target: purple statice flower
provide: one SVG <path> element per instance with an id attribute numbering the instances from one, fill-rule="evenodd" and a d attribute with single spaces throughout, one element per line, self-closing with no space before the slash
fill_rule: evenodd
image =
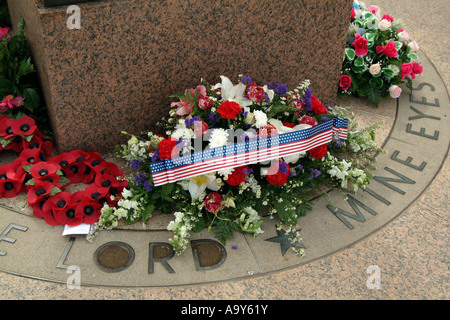
<path id="1" fill-rule="evenodd" d="M 300 163 L 298 166 L 299 170 L 303 170 L 303 167 Z"/>
<path id="2" fill-rule="evenodd" d="M 289 177 L 295 177 L 297 175 L 293 169 L 290 169 L 290 173 Z"/>
<path id="3" fill-rule="evenodd" d="M 155 150 L 151 159 L 152 162 L 155 162 L 159 160 L 160 159 L 159 150 Z"/>
<path id="4" fill-rule="evenodd" d="M 332 135 L 332 140 L 337 146 L 342 147 L 344 143 L 344 140 L 340 138 L 336 135 Z"/>
<path id="5" fill-rule="evenodd" d="M 249 76 L 247 76 L 243 75 L 241 82 L 241 83 L 245 84 L 249 87 L 253 86 L 252 85 L 252 78 Z"/>
<path id="6" fill-rule="evenodd" d="M 193 117 L 189 119 L 185 119 L 185 123 L 187 129 L 188 128 L 195 123 L 195 122 L 200 120 L 200 117 L 196 116 Z"/>
<path id="7" fill-rule="evenodd" d="M 135 175 L 133 180 L 134 180 L 135 183 L 141 184 L 145 182 L 145 180 L 143 176 L 139 173 Z"/>
<path id="8" fill-rule="evenodd" d="M 143 162 L 139 160 L 131 160 L 130 163 L 130 167 L 135 170 L 137 170 L 142 166 Z"/>
<path id="9" fill-rule="evenodd" d="M 274 91 L 277 95 L 283 95 L 287 93 L 287 89 L 286 85 L 285 85 L 282 83 L 280 83 Z"/>
<path id="10" fill-rule="evenodd" d="M 319 170 L 311 168 L 310 171 L 310 177 L 312 178 L 316 178 L 321 175 L 321 172 Z"/>
<path id="11" fill-rule="evenodd" d="M 324 116 L 320 117 L 322 118 L 322 121 L 327 121 L 331 119 L 329 118 Z"/>
<path id="12" fill-rule="evenodd" d="M 216 115 L 215 114 L 212 110 L 209 115 L 210 125 L 217 123 L 220 121 L 220 117 Z"/>
<path id="13" fill-rule="evenodd" d="M 287 173 L 288 171 L 288 166 L 286 162 L 284 161 L 283 161 L 279 163 L 279 171 L 283 174 Z"/>
<path id="14" fill-rule="evenodd" d="M 145 190 L 149 192 L 152 191 L 153 187 L 154 186 L 147 181 L 144 181 L 143 185 L 144 185 Z"/>
<path id="15" fill-rule="evenodd" d="M 264 91 L 264 95 L 267 102 L 270 103 L 271 101 L 269 96 L 266 91 L 265 93 Z"/>
<path id="16" fill-rule="evenodd" d="M 312 107 L 311 98 L 312 92 L 310 88 L 308 87 L 306 90 L 305 95 L 304 93 L 304 98 L 303 102 L 305 103 L 305 108 L 307 111 L 311 111 L 311 105 Z"/>

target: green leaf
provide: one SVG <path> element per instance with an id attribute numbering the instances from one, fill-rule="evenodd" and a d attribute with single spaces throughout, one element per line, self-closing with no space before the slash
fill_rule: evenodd
<path id="1" fill-rule="evenodd" d="M 234 237 L 233 229 L 231 226 L 230 222 L 223 220 L 219 220 L 213 227 L 213 231 L 215 232 L 217 237 L 221 243 L 225 245 L 227 240 Z"/>
<path id="2" fill-rule="evenodd" d="M 206 228 L 207 223 L 207 219 L 205 215 L 201 216 L 203 217 L 199 217 L 198 221 L 196 223 L 193 227 L 192 230 L 197 233 L 200 232 Z"/>
<path id="3" fill-rule="evenodd" d="M 355 50 L 350 48 L 346 48 L 345 51 L 345 55 L 348 60 L 353 61 L 356 55 L 355 52 Z"/>
<path id="4" fill-rule="evenodd" d="M 9 79 L 2 77 L 0 77 L 0 88 L 4 89 L 8 89 L 8 91 L 11 85 L 11 81 Z"/>
<path id="5" fill-rule="evenodd" d="M 398 51 L 402 48 L 403 44 L 402 42 L 398 41 L 394 41 L 394 42 L 396 46 L 396 50 Z"/>
<path id="6" fill-rule="evenodd" d="M 13 139 L 12 138 L 8 139 L 4 139 L 3 137 L 0 137 L 0 143 L 4 149 Z"/>
<path id="7" fill-rule="evenodd" d="M 417 54 L 413 53 L 410 53 L 406 56 L 412 60 L 419 61 L 419 56 L 418 58 Z"/>
<path id="8" fill-rule="evenodd" d="M 38 108 L 39 106 L 40 98 L 36 90 L 32 88 L 28 88 L 23 91 L 24 96 L 24 105 L 28 110 L 32 111 Z"/>
<path id="9" fill-rule="evenodd" d="M 362 56 L 358 56 L 358 58 L 354 61 L 354 65 L 357 67 L 365 66 L 364 65 L 364 61 Z"/>
<path id="10" fill-rule="evenodd" d="M 31 57 L 27 58 L 29 59 L 23 60 L 21 61 L 19 65 L 19 69 L 15 77 L 16 83 L 19 83 L 21 78 L 26 75 L 31 73 L 35 72 L 35 70 L 33 65 L 31 62 Z"/>
<path id="11" fill-rule="evenodd" d="M 166 184 L 162 186 L 162 197 L 164 198 L 168 197 L 171 193 L 173 189 L 174 185 L 173 183 L 169 183 L 171 184 Z"/>
<path id="12" fill-rule="evenodd" d="M 371 91 L 370 89 L 367 94 L 367 96 L 370 102 L 377 106 L 378 106 L 379 103 L 382 97 L 381 91 L 382 90 L 377 87 L 373 87 Z"/>
<path id="13" fill-rule="evenodd" d="M 372 87 L 376 87 L 381 89 L 383 86 L 383 80 L 380 78 L 372 78 L 369 82 Z"/>
<path id="14" fill-rule="evenodd" d="M 61 190 L 61 189 L 55 186 L 54 185 L 51 191 L 50 196 L 52 196 L 62 191 Z"/>
<path id="15" fill-rule="evenodd" d="M 382 72 L 387 80 L 389 80 L 393 78 L 395 73 L 394 70 L 393 70 L 389 68 L 384 68 L 383 67 Z"/>

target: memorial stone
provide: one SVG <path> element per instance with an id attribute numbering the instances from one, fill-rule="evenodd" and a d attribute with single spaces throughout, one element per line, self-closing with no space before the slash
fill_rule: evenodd
<path id="1" fill-rule="evenodd" d="M 192 0 L 138 0 L 83 1 L 65 0 L 8 0 L 13 26 L 22 16 L 26 22 L 25 30 L 39 74 L 57 146 L 60 152 L 76 149 L 106 151 L 126 140 L 121 134 L 122 130 L 138 134 L 143 130 L 156 130 L 156 122 L 168 112 L 171 100 L 169 95 L 199 84 L 201 77 L 214 84 L 220 81 L 220 74 L 235 80 L 240 73 L 250 76 L 260 85 L 268 81 L 283 82 L 289 89 L 308 78 L 314 93 L 326 104 L 335 102 L 352 4 L 352 0 L 305 0 L 301 1 L 283 0 L 223 0 L 211 2 Z"/>

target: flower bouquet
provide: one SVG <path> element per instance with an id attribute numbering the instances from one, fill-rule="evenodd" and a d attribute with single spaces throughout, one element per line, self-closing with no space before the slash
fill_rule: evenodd
<path id="1" fill-rule="evenodd" d="M 162 118 L 158 125 L 163 129 L 162 134 L 151 132 L 142 132 L 140 137 L 123 132 L 131 137 L 127 143 L 116 147 L 117 155 L 128 161 L 131 172 L 126 176 L 129 182 L 116 206 L 104 205 L 96 230 L 116 228 L 122 218 L 128 224 L 139 222 L 146 224 L 154 213 L 173 213 L 173 219 L 166 228 L 175 234 L 169 241 L 178 254 L 185 250 L 191 232 L 198 232 L 206 228 L 213 231 L 219 240 L 224 243 L 236 231 L 256 236 L 262 232 L 261 226 L 265 218 L 279 218 L 278 228 L 283 226 L 295 245 L 300 243 L 299 235 L 295 229 L 298 219 L 312 209 L 312 199 L 333 187 L 356 190 L 369 184 L 376 153 L 382 151 L 374 142 L 374 131 L 379 124 L 359 131 L 350 110 L 340 107 L 330 108 L 313 95 L 307 80 L 290 92 L 283 83 L 269 82 L 261 86 L 247 76 L 240 76 L 237 84 L 233 84 L 228 77 L 221 76 L 221 82 L 212 86 L 203 79 L 198 86 L 172 96 L 178 100 L 172 103 L 168 118 Z M 297 245 L 297 252 L 302 253 L 301 245 Z"/>
<path id="2" fill-rule="evenodd" d="M 354 0 L 352 11 L 351 22 L 349 28 L 347 45 L 345 49 L 344 60 L 339 85 L 338 93 L 344 95 L 353 95 L 357 97 L 367 97 L 372 104 L 378 105 L 382 98 L 389 97 L 398 98 L 403 90 L 399 86 L 405 79 L 410 82 L 417 74 L 421 74 L 423 70 L 416 53 L 419 49 L 417 42 L 410 39 L 408 33 L 404 30 L 402 21 L 386 14 L 382 16 L 378 7 L 373 5 L 366 7 L 364 3 Z"/>

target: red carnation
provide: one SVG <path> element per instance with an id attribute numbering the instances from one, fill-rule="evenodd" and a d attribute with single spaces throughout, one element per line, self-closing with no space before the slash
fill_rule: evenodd
<path id="1" fill-rule="evenodd" d="M 238 103 L 233 101 L 229 101 L 227 100 L 221 104 L 217 110 L 217 111 L 221 116 L 222 118 L 227 119 L 236 119 L 238 114 L 242 111 L 242 109 Z"/>
<path id="2" fill-rule="evenodd" d="M 313 118 L 309 116 L 305 116 L 301 118 L 301 124 L 307 124 L 313 126 L 317 125 L 317 123 L 314 118 Z"/>
<path id="3" fill-rule="evenodd" d="M 284 170 L 280 170 L 280 161 L 276 163 L 271 165 L 267 172 L 267 176 L 266 178 L 269 183 L 273 185 L 278 185 L 280 186 L 285 184 L 290 175 L 290 168 L 288 164 L 287 163 L 283 163 L 285 167 Z"/>
<path id="4" fill-rule="evenodd" d="M 236 186 L 240 185 L 241 183 L 245 182 L 246 178 L 246 174 L 247 175 L 249 171 L 249 167 L 247 166 L 243 166 L 235 168 L 233 172 L 227 176 L 227 180 L 226 181 L 229 185 Z"/>
<path id="5" fill-rule="evenodd" d="M 250 87 L 247 92 L 247 97 L 252 101 L 256 103 L 257 103 L 261 102 L 264 98 L 265 96 L 265 92 L 263 88 L 259 86 L 255 85 L 254 85 Z"/>
<path id="6" fill-rule="evenodd" d="M 205 204 L 205 209 L 209 212 L 213 213 L 217 213 L 219 211 L 224 208 L 224 204 L 221 205 L 222 200 L 222 196 L 218 193 L 216 192 L 212 192 L 206 196 L 204 204 Z"/>
<path id="7" fill-rule="evenodd" d="M 322 114 L 326 114 L 328 113 L 326 107 L 322 104 L 318 98 L 313 95 L 312 94 L 311 101 L 311 108 L 315 113 L 317 115 Z"/>
<path id="8" fill-rule="evenodd" d="M 178 150 L 176 146 L 176 140 L 169 139 L 165 139 L 160 142 L 158 146 L 159 150 L 159 153 L 161 160 L 164 160 L 176 157 L 178 154 Z"/>
<path id="9" fill-rule="evenodd" d="M 327 145 L 325 144 L 323 144 L 308 151 L 308 152 L 312 158 L 318 160 L 322 158 L 326 155 L 327 151 Z"/>

